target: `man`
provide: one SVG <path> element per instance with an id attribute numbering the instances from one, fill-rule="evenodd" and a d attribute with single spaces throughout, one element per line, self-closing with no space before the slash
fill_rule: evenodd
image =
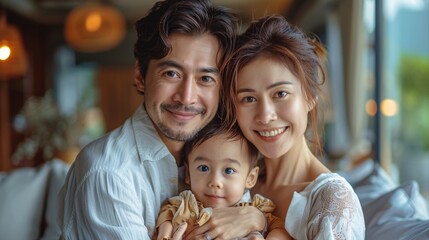
<path id="1" fill-rule="evenodd" d="M 235 36 L 238 30 L 238 17 L 223 7 L 212 7 L 209 0 L 167 0 L 157 2 L 145 17 L 136 23 L 137 37 L 134 54 L 136 58 L 135 73 L 135 87 L 145 97 L 142 106 L 119 128 L 86 146 L 80 153 L 71 167 L 64 185 L 59 194 L 59 222 L 63 239 L 149 239 L 153 232 L 160 206 L 165 199 L 178 194 L 179 175 L 178 170 L 180 152 L 185 141 L 191 138 L 215 116 L 218 108 L 219 92 L 222 85 L 219 68 L 223 60 L 232 50 Z"/>

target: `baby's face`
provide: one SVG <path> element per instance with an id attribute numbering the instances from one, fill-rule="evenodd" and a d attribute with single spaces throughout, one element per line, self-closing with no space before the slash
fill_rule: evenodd
<path id="1" fill-rule="evenodd" d="M 189 175 L 186 179 L 187 183 L 191 185 L 191 189 L 197 200 L 203 203 L 205 207 L 219 207 L 232 206 L 240 200 L 244 192 L 245 188 L 250 188 L 254 186 L 248 184 L 248 176 L 250 167 L 249 162 L 250 157 L 248 151 L 247 146 L 243 141 L 237 140 L 229 140 L 222 133 L 204 142 L 200 145 L 192 150 L 188 157 L 188 168 Z"/>

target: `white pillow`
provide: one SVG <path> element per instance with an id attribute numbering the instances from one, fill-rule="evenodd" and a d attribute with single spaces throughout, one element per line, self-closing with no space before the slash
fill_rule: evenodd
<path id="1" fill-rule="evenodd" d="M 44 199 L 46 195 L 47 187 L 47 182 L 50 170 L 49 165 L 45 165 L 39 168 L 23 168 L 15 170 L 7 174 L 1 172 L 0 183 L 0 239 L 9 239 L 20 240 L 37 239 L 40 234 L 41 220 L 44 207 Z"/>
<path id="2" fill-rule="evenodd" d="M 352 185 L 361 203 L 365 219 L 366 229 L 366 239 L 388 240 L 395 239 L 429 239 L 429 218 L 426 205 L 419 191 L 419 186 L 416 181 L 410 181 L 397 186 L 387 173 L 377 164 L 373 164 L 373 167 L 366 171 L 368 175 L 362 178 L 357 181 L 353 181 Z"/>
<path id="3" fill-rule="evenodd" d="M 419 200 L 419 187 L 416 181 L 410 181 L 382 195 L 376 199 L 362 204 L 366 225 L 367 223 L 366 238 L 369 239 L 387 240 L 394 239 L 429 239 L 429 219 L 426 213 L 426 206 L 421 204 Z"/>
<path id="4" fill-rule="evenodd" d="M 61 232 L 57 222 L 58 202 L 58 194 L 60 190 L 64 183 L 68 170 L 70 166 L 63 161 L 59 160 L 53 160 L 48 163 L 51 165 L 51 173 L 49 177 L 49 187 L 47 200 L 47 204 L 45 214 L 46 227 L 41 240 L 51 240 L 55 239 L 56 240 L 60 238 Z"/>

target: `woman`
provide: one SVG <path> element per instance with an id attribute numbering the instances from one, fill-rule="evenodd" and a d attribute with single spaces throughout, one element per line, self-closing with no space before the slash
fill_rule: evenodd
<path id="1" fill-rule="evenodd" d="M 317 126 L 317 107 L 320 100 L 321 86 L 324 82 L 324 72 L 322 67 L 325 50 L 319 42 L 288 23 L 283 17 L 274 15 L 263 18 L 251 24 L 247 31 L 238 38 L 236 51 L 225 64 L 224 76 L 225 81 L 225 106 L 226 110 L 225 125 L 233 131 L 237 124 L 247 139 L 254 144 L 264 157 L 265 170 L 252 190 L 253 195 L 257 193 L 273 200 L 277 207 L 274 214 L 285 219 L 285 228 L 294 239 L 364 239 L 365 231 L 364 219 L 359 201 L 352 188 L 345 179 L 330 171 L 317 158 L 310 147 L 317 153 L 321 148 Z"/>

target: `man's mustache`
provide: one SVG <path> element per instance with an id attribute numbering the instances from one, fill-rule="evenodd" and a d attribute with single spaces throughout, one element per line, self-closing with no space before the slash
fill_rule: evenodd
<path id="1" fill-rule="evenodd" d="M 198 107 L 186 105 L 180 104 L 161 104 L 161 108 L 168 111 L 178 111 L 192 113 L 200 114 L 204 114 L 206 111 L 206 109 L 202 107 Z"/>

